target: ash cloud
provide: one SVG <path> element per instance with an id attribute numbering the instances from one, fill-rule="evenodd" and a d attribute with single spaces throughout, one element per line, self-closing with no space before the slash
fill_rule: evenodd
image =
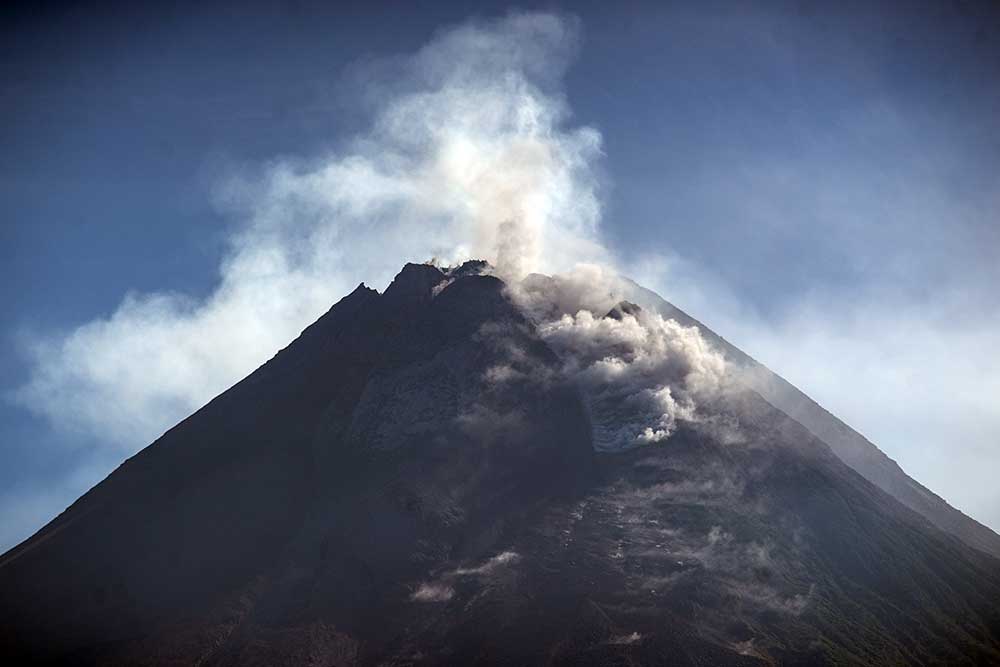
<path id="1" fill-rule="evenodd" d="M 172 293 L 129 294 L 113 314 L 32 344 L 33 373 L 15 398 L 60 428 L 74 430 L 121 451 L 134 451 L 244 376 L 282 347 L 362 278 L 385 285 L 403 261 L 429 258 L 449 267 L 471 258 L 489 260 L 491 272 L 507 281 L 511 295 L 536 320 L 540 334 L 563 358 L 562 379 L 579 383 L 588 398 L 598 449 L 619 449 L 666 440 L 682 421 L 700 421 L 699 401 L 720 388 L 725 369 L 720 355 L 710 350 L 697 331 L 645 311 L 605 318 L 627 290 L 599 236 L 600 189 L 595 167 L 602 140 L 595 128 L 574 125 L 560 83 L 580 40 L 575 20 L 558 15 L 513 13 L 500 20 L 468 23 L 443 32 L 417 53 L 370 68 L 375 80 L 364 93 L 375 111 L 372 126 L 337 153 L 311 159 L 286 159 L 231 175 L 217 190 L 218 201 L 240 222 L 229 241 L 216 290 L 203 300 Z M 510 366 L 493 368 L 491 382 L 540 373 L 512 354 Z"/>
<path id="2" fill-rule="evenodd" d="M 565 315 L 540 327 L 541 336 L 564 358 L 564 371 L 581 384 L 590 400 L 595 447 L 600 450 L 615 450 L 666 440 L 676 429 L 678 420 L 696 421 L 699 399 L 719 392 L 725 383 L 726 364 L 721 354 L 709 347 L 696 328 L 682 326 L 657 314 L 641 311 L 636 314 L 597 317 L 589 310 L 580 310 L 574 315 Z"/>
<path id="3" fill-rule="evenodd" d="M 667 440 L 681 421 L 699 424 L 726 442 L 739 442 L 737 427 L 720 421 L 719 415 L 709 414 L 699 406 L 722 395 L 730 387 L 724 355 L 710 346 L 696 327 L 689 327 L 623 300 L 630 287 L 608 266 L 585 264 L 556 277 L 533 275 L 510 287 L 510 294 L 537 322 L 539 334 L 562 360 L 561 378 L 578 384 L 588 401 L 596 450 L 617 451 Z M 523 376 L 524 372 L 512 364 L 491 368 L 490 379 L 498 382 Z"/>
<path id="4" fill-rule="evenodd" d="M 373 125 L 338 152 L 311 159 L 283 159 L 261 168 L 233 173 L 215 192 L 220 205 L 239 222 L 220 265 L 216 291 L 202 299 L 174 293 L 128 294 L 115 312 L 68 331 L 25 336 L 33 368 L 29 379 L 14 395 L 14 400 L 64 428 L 127 452 L 141 447 L 261 364 L 363 278 L 376 285 L 386 285 L 403 261 L 435 257 L 450 265 L 469 258 L 488 258 L 502 277 L 515 280 L 532 271 L 564 271 L 579 261 L 606 261 L 608 254 L 598 241 L 600 206 L 594 164 L 600 154 L 601 136 L 594 128 L 573 125 L 560 81 L 577 48 L 579 33 L 575 20 L 558 15 L 513 13 L 500 20 L 468 23 L 442 32 L 417 53 L 373 67 L 363 97 L 375 106 Z"/>

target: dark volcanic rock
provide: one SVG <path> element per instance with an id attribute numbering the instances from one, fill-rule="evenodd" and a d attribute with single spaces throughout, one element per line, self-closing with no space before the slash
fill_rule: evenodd
<path id="1" fill-rule="evenodd" d="M 560 361 L 538 337 L 533 324 L 507 299 L 503 283 L 475 264 L 454 272 L 411 263 L 382 295 L 360 285 L 273 359 L 129 460 L 44 529 L 0 560 L 0 655 L 6 663 L 286 665 L 417 664 L 986 664 L 1000 659 L 1000 562 L 948 536 L 841 462 L 818 436 L 748 389 L 718 399 L 712 422 L 685 424 L 666 442 L 615 454 L 594 454 L 587 408 L 574 388 L 557 379 Z M 740 440 L 722 436 L 721 424 L 739 424 Z M 623 301 L 608 316 L 634 314 L 636 306 Z"/>
<path id="2" fill-rule="evenodd" d="M 970 546 L 1000 558 L 1000 535 L 950 505 L 943 499 L 906 474 L 901 467 L 862 435 L 826 410 L 797 388 L 733 345 L 703 324 L 653 292 L 633 283 L 630 297 L 664 316 L 687 326 L 697 326 L 704 336 L 723 352 L 729 361 L 743 371 L 743 381 L 775 406 L 805 426 L 832 449 L 839 458 L 871 482 L 911 509 L 925 517 L 938 528 L 957 537 Z"/>

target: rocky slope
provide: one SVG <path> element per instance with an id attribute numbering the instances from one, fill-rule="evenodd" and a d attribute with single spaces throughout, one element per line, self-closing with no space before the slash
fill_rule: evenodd
<path id="1" fill-rule="evenodd" d="M 805 426 L 835 452 L 837 456 L 867 479 L 911 509 L 924 516 L 940 529 L 957 537 L 969 545 L 1000 558 L 1000 535 L 950 505 L 943 499 L 906 474 L 900 466 L 859 433 L 822 407 L 797 388 L 728 342 L 703 324 L 649 290 L 632 283 L 627 291 L 629 297 L 686 325 L 697 326 L 704 336 L 713 342 L 743 374 L 743 381 L 776 407 Z"/>
<path id="2" fill-rule="evenodd" d="M 566 363 L 500 281 L 471 264 L 448 274 L 432 266 L 407 265 L 383 295 L 360 285 L 273 359 L 133 457 L 46 527 L 0 559 L 0 655 L 6 663 L 343 665 L 364 664 L 986 664 L 1000 659 L 1000 562 L 954 538 L 843 463 L 819 437 L 752 389 L 736 387 L 702 401 L 699 418 L 678 421 L 664 440 L 615 452 L 594 451 L 591 396 L 565 377 Z M 635 318 L 633 306 L 621 303 L 607 318 Z"/>

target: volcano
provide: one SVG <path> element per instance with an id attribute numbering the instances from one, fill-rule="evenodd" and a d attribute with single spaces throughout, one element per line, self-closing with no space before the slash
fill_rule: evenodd
<path id="1" fill-rule="evenodd" d="M 131 458 L 30 539 L 0 557 L 0 652 L 6 664 L 294 665 L 529 664 L 657 665 L 870 664 L 984 664 L 1000 662 L 1000 538 L 911 479 L 881 451 L 785 381 L 652 292 L 622 279 L 599 291 L 601 307 L 584 310 L 570 297 L 580 283 L 538 275 L 507 285 L 481 261 L 454 268 L 407 264 L 383 294 L 360 285 L 268 362 Z"/>

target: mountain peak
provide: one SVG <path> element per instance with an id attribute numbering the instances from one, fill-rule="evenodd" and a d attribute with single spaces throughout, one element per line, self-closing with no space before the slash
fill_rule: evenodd
<path id="1" fill-rule="evenodd" d="M 640 664 L 723 665 L 990 662 L 1000 661 L 1000 563 L 939 531 L 842 463 L 821 438 L 755 392 L 739 385 L 696 405 L 702 391 L 712 390 L 710 357 L 684 361 L 707 347 L 694 327 L 640 315 L 639 305 L 601 292 L 585 314 L 559 281 L 538 275 L 518 287 L 552 307 L 527 313 L 485 261 L 470 261 L 453 268 L 407 263 L 382 295 L 361 285 L 270 361 L 143 450 L 0 563 L 0 657 L 6 663 L 131 664 Z M 646 422 L 658 427 L 633 448 L 601 449 L 599 441 L 635 440 Z M 669 424 L 650 422 L 667 411 L 677 419 Z M 655 305 L 629 293 L 650 312 L 663 313 Z"/>
<path id="2" fill-rule="evenodd" d="M 417 302 L 425 302 L 431 300 L 433 288 L 446 279 L 446 275 L 436 266 L 429 264 L 406 263 L 386 290 L 384 296 L 392 303 Z"/>
<path id="3" fill-rule="evenodd" d="M 432 263 L 406 263 L 386 290 L 385 295 L 389 302 L 398 306 L 406 304 L 419 304 L 428 302 L 442 292 L 452 283 L 461 278 L 492 276 L 492 267 L 486 260 L 470 260 L 453 267 L 440 267 Z"/>
<path id="4" fill-rule="evenodd" d="M 446 274 L 450 277 L 458 277 L 480 275 L 486 275 L 492 273 L 493 267 L 485 260 L 468 260 L 459 265 L 445 270 Z"/>

